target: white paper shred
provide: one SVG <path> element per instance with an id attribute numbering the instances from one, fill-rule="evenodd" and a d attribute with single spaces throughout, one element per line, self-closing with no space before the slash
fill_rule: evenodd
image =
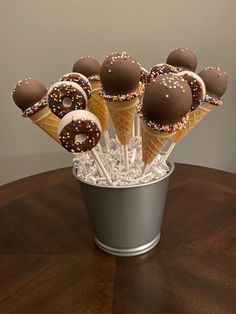
<path id="1" fill-rule="evenodd" d="M 124 156 L 121 144 L 118 142 L 117 138 L 111 140 L 111 149 L 108 153 L 103 147 L 101 152 L 96 148 L 95 148 L 99 156 L 111 178 L 114 186 L 122 186 L 137 185 L 150 182 L 158 179 L 165 175 L 170 170 L 166 163 L 160 164 L 161 155 L 158 155 L 148 173 L 141 177 L 143 167 L 142 156 L 141 137 L 133 137 L 129 145 L 129 170 L 125 172 L 124 164 Z M 104 186 L 108 185 L 106 178 L 99 175 L 98 169 L 92 156 L 89 152 L 85 153 L 75 154 L 73 160 L 74 166 L 77 170 L 77 177 L 83 181 L 94 184 Z"/>

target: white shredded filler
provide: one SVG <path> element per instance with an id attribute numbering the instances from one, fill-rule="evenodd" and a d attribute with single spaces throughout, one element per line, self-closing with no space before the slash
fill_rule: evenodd
<path id="1" fill-rule="evenodd" d="M 145 176 L 141 177 L 143 166 L 142 156 L 141 137 L 133 137 L 129 145 L 129 149 L 128 153 L 129 157 L 129 167 L 128 171 L 125 170 L 124 153 L 121 145 L 116 138 L 110 140 L 111 146 L 110 152 L 107 152 L 103 146 L 102 148 L 102 152 L 97 148 L 95 148 L 103 164 L 110 176 L 114 186 L 122 186 L 137 185 L 150 182 L 158 179 L 165 175 L 170 170 L 166 163 L 159 163 L 163 155 L 158 155 L 153 163 L 151 168 Z M 74 154 L 73 164 L 78 178 L 79 179 L 86 182 L 102 186 L 108 186 L 106 178 L 100 175 L 97 166 L 91 153 L 89 152 L 84 153 Z"/>

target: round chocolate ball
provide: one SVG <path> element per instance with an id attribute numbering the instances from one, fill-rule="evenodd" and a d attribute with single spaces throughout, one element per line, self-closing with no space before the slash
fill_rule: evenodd
<path id="1" fill-rule="evenodd" d="M 94 57 L 89 56 L 85 56 L 80 58 L 75 62 L 75 63 L 73 67 L 73 72 L 81 73 L 82 74 L 89 78 L 93 76 L 100 75 L 100 73 L 101 67 L 99 63 Z"/>
<path id="2" fill-rule="evenodd" d="M 158 76 L 155 81 L 150 82 L 147 86 L 144 94 L 142 110 L 143 116 L 148 120 L 158 124 L 163 125 L 173 124 L 181 121 L 184 115 L 190 111 L 192 103 L 192 95 L 191 90 L 187 82 L 180 76 L 167 74 Z"/>
<path id="3" fill-rule="evenodd" d="M 141 75 L 141 71 L 139 63 L 131 57 L 130 57 L 126 51 L 121 53 L 113 53 L 106 58 L 102 65 L 101 70 L 100 78 L 105 94 L 110 95 L 125 95 L 134 91 L 138 87 Z"/>
<path id="4" fill-rule="evenodd" d="M 206 91 L 207 95 L 220 99 L 226 91 L 228 83 L 228 78 L 227 74 L 218 67 L 207 67 L 202 70 L 198 75 L 201 77 L 204 82 L 206 87 Z"/>
<path id="5" fill-rule="evenodd" d="M 178 67 L 186 70 L 195 71 L 197 66 L 197 59 L 195 54 L 188 48 L 177 48 L 171 52 L 168 56 L 166 62 L 166 63 L 176 67 Z"/>
<path id="6" fill-rule="evenodd" d="M 31 107 L 38 102 L 46 95 L 47 91 L 46 87 L 40 82 L 40 81 L 29 78 L 19 81 L 13 89 L 13 94 L 12 94 L 15 104 L 23 111 Z"/>

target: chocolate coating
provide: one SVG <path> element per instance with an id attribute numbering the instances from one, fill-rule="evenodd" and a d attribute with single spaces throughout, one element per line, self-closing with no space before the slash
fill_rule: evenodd
<path id="1" fill-rule="evenodd" d="M 22 111 L 24 111 L 34 105 L 38 102 L 46 95 L 47 91 L 46 87 L 40 82 L 40 81 L 29 78 L 18 82 L 14 88 L 13 87 L 13 92 L 12 96 L 15 103 Z"/>
<path id="2" fill-rule="evenodd" d="M 196 56 L 190 49 L 186 48 L 177 48 L 171 52 L 168 56 L 166 62 L 166 63 L 176 67 L 179 67 L 183 69 L 189 70 L 194 72 L 196 70 L 197 64 L 197 60 Z"/>
<path id="3" fill-rule="evenodd" d="M 89 81 L 86 76 L 79 74 L 81 73 L 70 73 L 63 75 L 60 79 L 60 81 L 69 81 L 74 82 L 78 84 L 82 87 L 86 94 L 88 98 L 88 100 L 91 96 L 91 94 L 92 90 L 91 85 Z"/>
<path id="4" fill-rule="evenodd" d="M 148 120 L 156 123 L 166 125 L 175 123 L 180 122 L 185 114 L 189 112 L 192 104 L 192 95 L 191 90 L 187 82 L 180 76 L 173 75 L 169 74 L 170 75 L 162 75 L 157 77 L 156 80 L 147 85 L 144 95 L 142 112 L 144 117 Z"/>
<path id="5" fill-rule="evenodd" d="M 96 75 L 100 75 L 101 66 L 97 60 L 93 57 L 89 56 L 86 56 L 79 58 L 75 63 L 73 67 L 73 72 L 81 73 L 82 74 L 89 78 Z"/>
<path id="6" fill-rule="evenodd" d="M 49 89 L 48 94 L 48 102 L 49 108 L 57 117 L 62 118 L 69 112 L 76 110 L 85 110 L 87 103 L 87 97 L 85 92 L 82 87 L 74 82 L 64 81 L 56 83 Z"/>
<path id="7" fill-rule="evenodd" d="M 216 99 L 220 99 L 226 91 L 228 83 L 228 78 L 227 74 L 218 67 L 207 67 L 202 70 L 198 75 L 202 78 L 205 84 L 206 88 L 207 95 L 208 95 L 218 98 Z"/>
<path id="8" fill-rule="evenodd" d="M 63 147 L 67 149 L 68 151 L 77 153 L 84 152 L 90 150 L 97 145 L 99 141 L 101 136 L 101 132 L 95 122 L 91 120 L 77 119 L 78 120 L 73 120 L 68 123 L 62 130 L 59 136 L 59 138 Z M 80 141 L 77 138 L 78 135 L 82 135 L 85 137 L 84 140 Z"/>
<path id="9" fill-rule="evenodd" d="M 152 67 L 150 73 L 147 78 L 147 83 L 149 83 L 158 76 L 164 74 L 174 73 L 178 73 L 178 70 L 174 67 L 168 64 L 164 63 L 160 64 L 158 64 Z"/>
<path id="10" fill-rule="evenodd" d="M 149 72 L 144 68 L 142 67 L 140 68 L 141 70 L 140 82 L 145 85 L 146 85 L 148 76 L 149 76 Z"/>
<path id="11" fill-rule="evenodd" d="M 141 71 L 139 63 L 131 57 L 130 57 L 126 51 L 121 53 L 113 53 L 106 58 L 102 65 L 101 69 L 100 78 L 103 88 L 104 92 L 109 95 L 125 95 L 134 91 L 138 87 L 141 75 Z"/>

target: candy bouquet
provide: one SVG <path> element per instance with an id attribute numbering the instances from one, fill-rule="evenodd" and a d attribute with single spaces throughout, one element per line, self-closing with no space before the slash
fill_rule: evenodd
<path id="1" fill-rule="evenodd" d="M 186 48 L 177 48 L 168 55 L 165 63 L 156 64 L 148 71 L 126 52 L 115 52 L 109 55 L 101 65 L 95 58 L 87 56 L 78 59 L 74 64 L 72 71 L 64 75 L 48 89 L 40 82 L 30 78 L 18 82 L 12 91 L 15 104 L 21 109 L 22 116 L 30 119 L 68 151 L 73 154 L 74 174 L 80 183 L 88 210 L 96 242 L 102 249 L 110 253 L 120 255 L 135 255 L 143 253 L 150 249 L 158 242 L 160 235 L 160 228 L 169 175 L 173 170 L 173 164 L 167 159 L 177 143 L 182 141 L 197 124 L 216 106 L 222 105 L 221 98 L 226 91 L 228 80 L 226 73 L 217 67 L 209 67 L 196 74 L 197 59 L 193 52 Z M 116 134 L 114 138 L 109 137 L 109 117 L 110 115 Z M 117 198 L 120 208 L 111 202 Z M 97 200 L 97 204 L 90 203 L 94 196 Z M 134 199 L 141 200 L 134 206 Z M 99 143 L 103 139 L 103 146 Z M 162 182 L 167 182 L 161 187 Z"/>

